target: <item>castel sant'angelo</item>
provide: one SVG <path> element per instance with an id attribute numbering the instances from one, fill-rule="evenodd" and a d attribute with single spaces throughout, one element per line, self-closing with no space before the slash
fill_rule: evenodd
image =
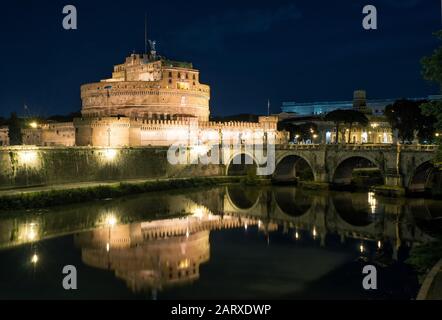
<path id="1" fill-rule="evenodd" d="M 73 126 L 75 141 L 67 142 L 62 140 L 42 141 L 41 145 L 65 145 L 114 147 L 133 146 L 165 146 L 173 144 L 191 145 L 198 144 L 239 143 L 260 143 L 271 134 L 276 139 L 284 139 L 283 134 L 277 132 L 277 116 L 260 116 L 258 122 L 215 122 L 209 121 L 210 110 L 209 106 L 210 96 L 210 86 L 200 83 L 200 72 L 190 63 L 173 61 L 157 55 L 154 42 L 150 42 L 150 50 L 143 54 L 132 54 L 121 64 L 115 65 L 111 78 L 81 86 L 82 117 L 74 119 Z M 48 126 L 39 130 L 52 130 Z"/>

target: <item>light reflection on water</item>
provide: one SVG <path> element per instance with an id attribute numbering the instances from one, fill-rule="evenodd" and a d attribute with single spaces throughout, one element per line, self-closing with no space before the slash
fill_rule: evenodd
<path id="1" fill-rule="evenodd" d="M 68 253 L 75 260 L 72 264 L 81 266 L 82 272 L 99 276 L 112 272 L 113 280 L 106 280 L 107 292 L 86 293 L 86 297 L 99 298 L 113 293 L 120 298 L 122 288 L 116 289 L 115 282 L 121 281 L 125 284 L 127 297 L 174 298 L 256 298 L 305 297 L 336 298 L 340 295 L 328 293 L 335 284 L 342 297 L 376 298 L 413 297 L 415 289 L 406 288 L 387 288 L 378 296 L 366 295 L 355 285 L 340 289 L 342 281 L 358 282 L 357 263 L 368 261 L 386 269 L 400 267 L 410 248 L 415 245 L 431 241 L 436 230 L 428 229 L 428 222 L 442 212 L 441 202 L 419 199 L 382 199 L 370 193 L 329 193 L 307 192 L 291 187 L 250 187 L 231 186 L 182 193 L 158 193 L 52 209 L 40 215 L 18 214 L 0 220 L 0 257 L 5 262 L 0 274 L 0 281 L 8 281 L 7 272 L 19 273 L 24 271 L 15 267 L 20 262 L 10 254 L 26 255 L 36 277 L 54 273 L 44 261 L 49 259 L 56 269 L 64 262 L 61 256 Z M 48 297 L 58 297 L 60 293 L 44 281 Z M 92 286 L 102 280 L 91 279 L 87 285 Z M 53 255 L 38 251 L 50 247 Z M 0 289 L 0 297 L 8 297 L 8 293 Z M 399 284 L 410 280 L 397 278 Z M 66 246 L 66 237 L 74 240 Z M 78 289 L 80 298 L 85 293 Z"/>

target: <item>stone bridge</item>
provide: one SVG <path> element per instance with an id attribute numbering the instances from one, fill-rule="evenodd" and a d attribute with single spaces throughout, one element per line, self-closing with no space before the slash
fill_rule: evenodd
<path id="1" fill-rule="evenodd" d="M 386 186 L 405 188 L 410 191 L 424 191 L 430 180 L 433 169 L 432 161 L 438 146 L 428 145 L 388 145 L 376 144 L 370 145 L 366 144 L 362 145 L 353 144 L 339 145 L 309 145 L 285 145 L 277 146 L 275 154 L 276 164 L 273 178 L 278 181 L 289 181 L 296 180 L 302 172 L 311 176 L 311 180 L 316 182 L 343 185 L 350 184 L 354 168 L 378 168 Z M 227 175 L 232 166 L 230 161 L 226 167 Z M 243 152 L 246 157 L 254 157 Z M 243 151 L 238 151 L 236 157 Z"/>

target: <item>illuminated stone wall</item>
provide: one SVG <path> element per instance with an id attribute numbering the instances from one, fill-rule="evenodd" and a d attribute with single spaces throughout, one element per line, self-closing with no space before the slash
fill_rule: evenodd
<path id="1" fill-rule="evenodd" d="M 72 122 L 66 122 L 64 123 L 52 123 L 42 124 L 35 128 L 29 128 L 21 129 L 22 141 L 24 145 L 47 146 L 75 146 L 75 130 L 74 126 Z"/>
<path id="2" fill-rule="evenodd" d="M 68 148 L 46 147 L 5 147 L 0 149 L 0 189 L 5 188 L 25 186 L 47 185 L 61 183 L 71 183 L 89 181 L 100 181 L 126 179 L 149 178 L 184 177 L 223 175 L 223 166 L 213 165 L 170 165 L 167 159 L 167 148 L 116 148 L 112 149 L 100 148 L 78 148 L 74 147 Z"/>

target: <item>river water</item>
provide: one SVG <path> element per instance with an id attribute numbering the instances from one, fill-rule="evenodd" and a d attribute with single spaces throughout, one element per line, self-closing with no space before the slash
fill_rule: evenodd
<path id="1" fill-rule="evenodd" d="M 371 193 L 321 192 L 304 191 L 293 187 L 247 187 L 232 185 L 206 189 L 153 193 L 35 211 L 3 213 L 0 218 L 0 299 L 21 298 L 102 299 L 237 299 L 241 298 L 274 299 L 415 299 L 419 288 L 416 272 L 405 262 L 412 247 L 432 241 L 441 230 L 442 202 L 422 199 L 391 199 L 378 197 Z M 366 264 L 375 265 L 377 272 L 377 290 L 364 290 L 362 269 Z M 61 284 L 65 275 L 61 272 L 66 265 L 75 266 L 77 275 L 77 290 L 65 290 Z"/>

